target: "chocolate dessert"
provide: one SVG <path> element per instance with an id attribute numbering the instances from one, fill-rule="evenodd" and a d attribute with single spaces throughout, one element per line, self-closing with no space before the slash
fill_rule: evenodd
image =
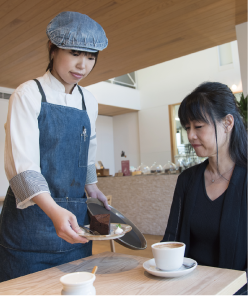
<path id="1" fill-rule="evenodd" d="M 95 215 L 91 216 L 90 226 L 90 230 L 99 232 L 102 235 L 108 235 L 110 232 L 110 214 L 98 214 L 100 215 Z"/>

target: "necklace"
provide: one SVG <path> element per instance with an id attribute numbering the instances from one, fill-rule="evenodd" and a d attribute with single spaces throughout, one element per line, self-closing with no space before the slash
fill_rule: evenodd
<path id="1" fill-rule="evenodd" d="M 212 176 L 212 174 L 210 170 L 209 171 L 211 178 L 211 182 L 213 183 L 217 180 L 222 177 L 229 182 L 231 180 L 228 180 L 222 176 L 233 169 L 235 165 L 231 167 L 231 169 L 230 169 L 222 174 L 220 174 L 220 176 L 216 179 L 215 180 Z"/>

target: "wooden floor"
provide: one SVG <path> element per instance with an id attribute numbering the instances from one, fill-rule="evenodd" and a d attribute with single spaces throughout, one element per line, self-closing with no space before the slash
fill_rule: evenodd
<path id="1" fill-rule="evenodd" d="M 121 253 L 131 255 L 140 256 L 148 258 L 153 258 L 151 247 L 152 244 L 159 242 L 162 240 L 162 236 L 152 235 L 146 235 L 147 234 L 144 235 L 147 241 L 147 248 L 144 250 L 132 250 L 122 246 L 116 242 L 114 242 L 115 246 L 115 252 L 117 253 Z M 110 242 L 111 241 L 93 241 L 93 255 L 104 252 L 109 251 L 111 251 Z"/>

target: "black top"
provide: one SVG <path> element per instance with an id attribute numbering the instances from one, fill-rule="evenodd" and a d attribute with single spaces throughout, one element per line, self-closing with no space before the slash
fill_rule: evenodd
<path id="1" fill-rule="evenodd" d="M 224 197 L 222 211 L 219 226 L 219 250 L 218 267 L 239 270 L 247 270 L 247 168 L 236 165 Z M 194 166 L 186 170 L 179 175 L 174 194 L 173 200 L 166 230 L 162 241 L 178 241 L 186 243 L 185 257 L 190 257 L 189 254 L 191 246 L 190 233 L 191 219 L 193 215 L 198 196 L 199 188 L 205 170 L 208 164 L 208 159 L 204 162 Z"/>
<path id="2" fill-rule="evenodd" d="M 213 201 L 208 197 L 205 186 L 204 173 L 201 179 L 201 183 L 199 187 L 196 201 L 195 205 L 190 222 L 190 247 L 188 257 L 189 257 L 197 261 L 199 265 L 204 265 L 209 266 L 218 267 L 219 251 L 219 236 L 221 216 L 225 192 Z"/>

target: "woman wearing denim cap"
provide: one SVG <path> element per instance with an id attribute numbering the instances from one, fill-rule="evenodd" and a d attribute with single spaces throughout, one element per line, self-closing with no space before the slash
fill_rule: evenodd
<path id="1" fill-rule="evenodd" d="M 236 104 L 236 100 L 232 92 L 226 85 L 215 82 L 207 82 L 200 85 L 182 101 L 178 112 L 182 126 L 186 129 L 189 141 L 195 150 L 196 154 L 201 157 L 209 157 L 206 161 L 201 164 L 192 167 L 186 170 L 179 176 L 174 194 L 169 218 L 163 241 L 180 241 L 186 243 L 185 257 L 193 258 L 201 265 L 247 271 L 247 132 Z M 244 287 L 237 293 L 246 293 L 246 287 Z"/>
<path id="2" fill-rule="evenodd" d="M 8 114 L 6 125 L 5 168 L 10 185 L 8 189 L 0 219 L 0 282 L 38 271 L 88 256 L 92 255 L 92 243 L 78 234 L 80 230 L 79 225 L 85 225 L 89 223 L 87 210 L 85 189 L 91 198 L 97 198 L 104 203 L 106 208 L 110 210 L 106 198 L 96 185 L 97 180 L 95 166 L 96 144 L 95 124 L 98 112 L 98 106 L 93 94 L 78 85 L 79 81 L 87 76 L 95 66 L 99 51 L 107 47 L 108 41 L 102 27 L 88 16 L 75 12 L 62 12 L 53 19 L 47 26 L 47 31 L 50 61 L 45 75 L 36 79 L 25 82 L 17 88 L 10 98 Z"/>

